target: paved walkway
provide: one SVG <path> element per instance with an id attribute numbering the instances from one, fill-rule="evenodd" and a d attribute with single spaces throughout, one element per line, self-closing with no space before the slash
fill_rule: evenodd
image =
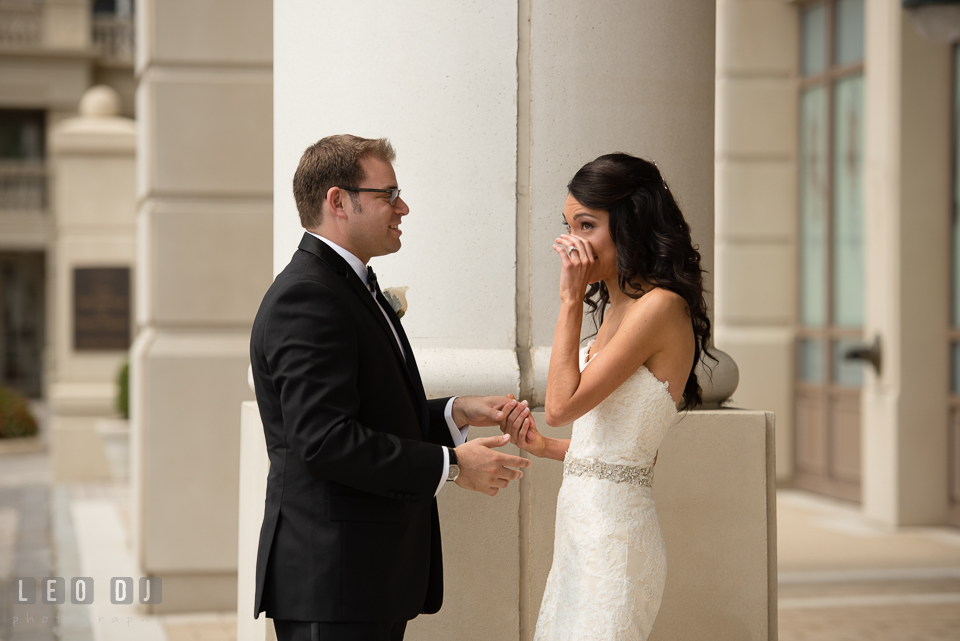
<path id="1" fill-rule="evenodd" d="M 781 491 L 778 496 L 779 632 L 780 641 L 960 641 L 960 530 L 951 528 L 886 528 L 867 521 L 854 506 L 801 492 Z M 9 576 L 93 576 L 97 586 L 106 585 L 110 576 L 136 576 L 129 545 L 129 490 L 118 484 L 52 484 L 45 452 L 5 453 L 0 448 L 0 641 L 237 641 L 236 616 L 234 612 L 155 616 L 135 611 L 138 606 L 112 606 L 100 591 L 92 607 L 67 604 L 61 606 L 15 605 Z"/>
<path id="2" fill-rule="evenodd" d="M 960 530 L 949 528 L 889 528 L 870 522 L 853 505 L 795 491 L 780 491 L 778 497 L 779 641 L 960 641 Z"/>
<path id="3" fill-rule="evenodd" d="M 17 454 L 5 458 L 0 465 L 0 637 L 5 641 L 54 641 L 59 635 L 56 606 L 38 603 L 26 605 L 19 604 L 19 586 L 9 579 L 16 577 L 37 577 L 56 576 L 54 560 L 54 545 L 50 520 L 50 493 L 45 454 Z M 24 598 L 30 596 L 29 591 L 24 594 Z"/>
<path id="4" fill-rule="evenodd" d="M 88 484 L 57 484 L 51 482 L 47 454 L 43 452 L 3 452 L 4 443 L 0 442 L 0 641 L 236 641 L 236 615 L 232 612 L 157 616 L 141 611 L 139 605 L 112 605 L 108 596 L 109 579 L 113 576 L 138 576 L 129 546 L 129 492 L 126 486 L 110 483 Z M 94 579 L 95 593 L 93 605 L 75 605 L 69 602 L 59 606 L 39 604 L 17 605 L 15 577 L 65 577 L 68 583 L 71 577 L 90 577 Z"/>

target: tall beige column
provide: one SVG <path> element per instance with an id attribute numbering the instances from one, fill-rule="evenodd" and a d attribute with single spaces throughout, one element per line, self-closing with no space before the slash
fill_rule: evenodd
<path id="1" fill-rule="evenodd" d="M 108 462 L 96 425 L 99 419 L 116 415 L 117 373 L 127 357 L 133 334 L 132 275 L 135 259 L 135 228 L 136 206 L 134 189 L 136 134 L 134 121 L 119 116 L 120 98 L 112 88 L 97 85 L 86 92 L 80 103 L 80 116 L 61 121 L 51 130 L 51 162 L 56 172 L 54 195 L 55 237 L 51 261 L 52 308 L 47 380 L 47 396 L 51 411 L 50 422 L 51 467 L 56 480 L 73 481 L 103 480 L 110 477 Z"/>
<path id="2" fill-rule="evenodd" d="M 517 244 L 518 354 L 523 365 L 529 356 L 525 379 L 537 404 L 543 402 L 550 349 L 558 308 L 559 265 L 551 244 L 562 231 L 561 214 L 568 181 L 581 166 L 601 154 L 622 151 L 657 161 L 691 227 L 703 258 L 708 307 L 713 308 L 714 221 L 713 215 L 715 4 L 690 0 L 599 1 L 595 2 L 520 0 L 519 94 Z M 589 322 L 584 325 L 588 334 L 594 330 Z"/>
<path id="3" fill-rule="evenodd" d="M 163 578 L 163 610 L 211 610 L 233 608 L 236 591 L 236 547 L 239 438 L 237 427 L 239 403 L 253 397 L 246 383 L 249 330 L 262 295 L 270 283 L 272 191 L 272 3 L 268 0 L 147 0 L 137 4 L 137 106 L 139 133 L 137 192 L 138 196 L 137 319 L 140 331 L 132 356 L 133 475 L 135 549 L 143 573 Z"/>
<path id="4" fill-rule="evenodd" d="M 789 481 L 793 471 L 793 406 L 797 265 L 797 127 L 798 7 L 778 0 L 721 0 L 717 3 L 716 268 L 716 344 L 736 360 L 740 368 L 741 381 L 734 398 L 736 406 L 773 410 L 777 417 L 777 479 Z"/>
<path id="5" fill-rule="evenodd" d="M 950 130 L 950 46 L 923 40 L 897 2 L 872 2 L 866 4 L 866 134 L 865 199 L 867 263 L 866 315 L 865 338 L 880 337 L 882 352 L 881 374 L 867 373 L 863 397 L 863 501 L 866 514 L 885 523 L 901 525 L 944 523 L 947 504 L 947 416 L 948 372 L 947 349 L 950 195 Z"/>

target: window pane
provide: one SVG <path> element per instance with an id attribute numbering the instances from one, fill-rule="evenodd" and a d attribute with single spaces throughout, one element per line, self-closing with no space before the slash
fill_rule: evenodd
<path id="1" fill-rule="evenodd" d="M 116 0 L 93 0 L 92 7 L 93 14 L 112 14 L 116 13 L 116 7 L 117 3 Z"/>
<path id="2" fill-rule="evenodd" d="M 864 56 L 864 0 L 837 0 L 835 7 L 836 30 L 835 49 L 835 65 L 845 65 L 862 61 Z"/>
<path id="3" fill-rule="evenodd" d="M 834 319 L 836 325 L 846 327 L 859 327 L 863 324 L 864 254 L 863 188 L 862 182 L 863 166 L 863 134 L 864 112 L 862 75 L 846 78 L 835 85 L 834 186 Z"/>
<path id="4" fill-rule="evenodd" d="M 845 355 L 847 351 L 853 348 L 862 346 L 862 341 L 858 339 L 841 339 L 833 342 L 833 361 L 834 383 L 849 387 L 862 387 L 864 374 L 863 373 L 864 367 L 871 366 L 866 361 L 845 359 Z"/>
<path id="5" fill-rule="evenodd" d="M 809 383 L 822 383 L 826 380 L 824 352 L 824 344 L 822 340 L 818 339 L 803 339 L 800 341 L 799 358 L 799 374 L 802 381 Z"/>
<path id="6" fill-rule="evenodd" d="M 822 73 L 825 68 L 826 38 L 826 10 L 823 4 L 803 9 L 802 17 L 801 65 L 803 75 L 812 75 Z"/>
<path id="7" fill-rule="evenodd" d="M 952 346 L 952 368 L 951 387 L 953 395 L 960 396 L 960 343 L 954 343 Z"/>
<path id="8" fill-rule="evenodd" d="M 0 158 L 9 159 L 17 159 L 38 160 L 44 158 L 44 112 L 40 111 L 12 110 L 0 110 Z"/>
<path id="9" fill-rule="evenodd" d="M 827 94 L 824 87 L 815 87 L 805 91 L 801 98 L 800 164 L 801 254 L 801 322 L 808 326 L 821 326 L 826 323 L 827 307 L 827 198 L 828 191 L 827 178 Z"/>
<path id="10" fill-rule="evenodd" d="M 953 276 L 952 280 L 953 292 L 953 306 L 952 323 L 954 327 L 960 327 L 960 45 L 955 50 L 954 70 L 955 74 L 954 83 L 955 92 L 954 101 L 954 131 L 955 135 L 954 146 L 955 157 L 954 162 L 954 187 L 953 232 Z"/>

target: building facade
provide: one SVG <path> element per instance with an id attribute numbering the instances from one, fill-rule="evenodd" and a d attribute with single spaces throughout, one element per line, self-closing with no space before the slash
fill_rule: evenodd
<path id="1" fill-rule="evenodd" d="M 54 366 L 52 311 L 56 229 L 53 194 L 57 179 L 50 160 L 50 134 L 60 122 L 77 114 L 81 97 L 89 87 L 100 84 L 112 87 L 120 96 L 120 116 L 134 116 L 133 37 L 133 0 L 3 0 L 0 4 L 0 292 L 0 383 L 34 398 L 44 397 Z"/>
<path id="2" fill-rule="evenodd" d="M 889 525 L 957 523 L 958 449 L 956 403 L 956 282 L 956 51 L 948 35 L 938 40 L 922 34 L 909 10 L 893 0 L 840 0 L 809 2 L 723 0 L 718 3 L 717 268 L 717 343 L 739 362 L 742 378 L 736 399 L 740 405 L 776 410 L 778 418 L 778 475 L 782 483 L 861 503 L 866 514 Z M 955 8 L 943 8 L 934 23 L 945 26 Z"/>

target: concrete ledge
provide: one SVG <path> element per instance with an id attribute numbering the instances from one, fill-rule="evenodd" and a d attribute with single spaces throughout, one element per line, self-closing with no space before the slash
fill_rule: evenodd
<path id="1" fill-rule="evenodd" d="M 776 640 L 777 612 L 774 422 L 772 413 L 740 410 L 689 412 L 669 433 L 661 448 L 656 473 L 655 494 L 668 553 L 668 577 L 663 604 L 650 640 L 697 641 L 708 638 L 715 641 Z M 531 640 L 552 558 L 556 495 L 562 478 L 562 463 L 537 459 L 521 480 L 492 498 L 453 487 L 445 487 L 438 496 L 444 536 L 445 592 L 444 607 L 438 615 L 420 617 L 409 624 L 407 638 L 417 641 L 456 640 Z M 268 465 L 256 403 L 244 403 L 242 411 L 238 610 L 238 641 L 267 641 L 273 633 L 268 621 L 252 619 L 254 563 L 261 521 Z M 471 428 L 471 439 L 500 433 L 494 428 Z M 543 427 L 552 437 L 569 437 L 570 427 L 555 429 Z M 534 413 L 538 425 L 546 426 L 543 413 Z"/>
<path id="2" fill-rule="evenodd" d="M 475 395 L 479 396 L 495 394 L 502 395 L 512 393 L 519 396 L 520 372 L 515 349 L 465 349 L 443 348 L 423 348 L 413 350 L 427 396 L 433 398 L 456 395 Z"/>

